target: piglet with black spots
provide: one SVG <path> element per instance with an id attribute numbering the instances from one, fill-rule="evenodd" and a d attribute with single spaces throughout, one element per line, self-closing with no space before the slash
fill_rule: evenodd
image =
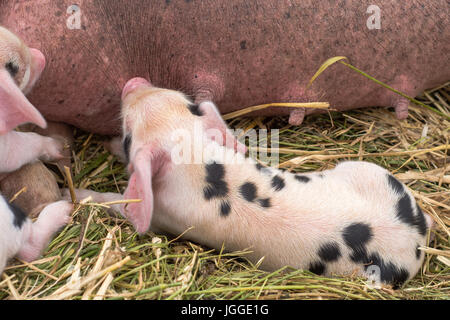
<path id="1" fill-rule="evenodd" d="M 35 162 L 39 159 L 46 160 L 56 160 L 61 158 L 62 144 L 55 139 L 44 137 L 34 133 L 27 133 L 12 131 L 15 127 L 24 123 L 33 123 L 41 127 L 46 127 L 46 122 L 41 115 L 27 99 L 24 94 L 29 92 L 39 77 L 45 66 L 45 58 L 39 50 L 28 48 L 18 37 L 0 26 L 0 177 L 14 171 L 26 164 Z M 16 256 L 27 261 L 36 260 L 47 245 L 52 235 L 69 221 L 72 205 L 64 200 L 50 204 L 43 209 L 37 221 L 33 223 L 19 207 L 10 203 L 0 193 L 0 273 L 2 272 L 9 258 Z"/>
<path id="2" fill-rule="evenodd" d="M 427 229 L 433 224 L 431 218 L 422 212 L 408 189 L 386 170 L 374 164 L 365 162 L 342 162 L 335 169 L 304 174 L 296 174 L 264 166 L 245 156 L 245 149 L 237 142 L 220 117 L 213 103 L 207 102 L 195 105 L 179 92 L 156 88 L 142 79 L 132 79 L 124 88 L 122 109 L 125 152 L 130 162 L 128 167 L 131 174 L 128 187 L 124 195 L 125 199 L 142 199 L 142 203 L 129 203 L 121 208 L 122 213 L 131 221 L 140 234 L 150 229 L 178 235 L 193 227 L 183 237 L 217 249 L 224 244 L 227 250 L 252 249 L 251 260 L 258 261 L 263 257 L 262 268 L 272 270 L 288 265 L 328 276 L 334 274 L 344 275 L 357 274 L 367 277 L 375 273 L 381 283 L 398 286 L 415 276 L 423 262 L 424 253 L 418 249 L 426 244 Z M 192 149 L 183 149 L 184 162 L 175 161 L 180 152 L 180 136 L 192 138 Z M 203 140 L 203 161 L 196 164 L 195 139 Z M 112 194 L 99 196 L 111 201 Z M 217 129 L 213 140 L 210 133 L 212 128 Z M 196 124 L 201 123 L 203 128 L 200 132 Z"/>

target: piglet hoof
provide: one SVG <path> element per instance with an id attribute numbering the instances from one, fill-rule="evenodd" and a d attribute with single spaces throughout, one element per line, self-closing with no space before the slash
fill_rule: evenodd
<path id="1" fill-rule="evenodd" d="M 67 201 L 59 201 L 49 205 L 45 207 L 41 213 L 37 222 L 40 228 L 47 230 L 52 233 L 57 231 L 61 228 L 68 224 L 71 218 L 71 213 L 73 210 L 73 204 Z"/>
<path id="2" fill-rule="evenodd" d="M 64 158 L 63 154 L 64 144 L 59 140 L 53 138 L 45 137 L 44 137 L 42 149 L 42 154 L 40 158 L 42 161 L 47 162 L 60 160 Z"/>

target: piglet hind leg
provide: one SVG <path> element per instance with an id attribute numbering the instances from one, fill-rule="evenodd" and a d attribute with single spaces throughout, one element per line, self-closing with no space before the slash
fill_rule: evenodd
<path id="1" fill-rule="evenodd" d="M 74 147 L 74 141 L 73 130 L 69 125 L 62 123 L 48 121 L 46 130 L 35 126 L 33 131 L 38 134 L 43 136 L 52 138 L 59 142 L 63 145 L 62 154 L 62 158 L 57 161 L 57 166 L 63 171 L 64 166 L 71 167 L 71 157 L 72 151 Z"/>
<path id="2" fill-rule="evenodd" d="M 75 189 L 75 195 L 78 201 L 86 199 L 90 197 L 92 202 L 97 203 L 104 203 L 120 201 L 124 200 L 123 194 L 108 192 L 104 193 L 96 192 L 91 190 L 83 189 Z M 111 204 L 109 209 L 107 211 L 110 216 L 117 217 L 117 212 L 124 217 L 121 204 Z M 62 196 L 64 200 L 70 201 L 71 197 L 69 189 L 62 189 Z"/>
<path id="3" fill-rule="evenodd" d="M 51 204 L 44 208 L 36 222 L 31 225 L 24 237 L 24 242 L 17 255 L 21 259 L 27 261 L 32 261 L 38 258 L 47 246 L 53 235 L 70 221 L 70 216 L 73 209 L 73 205 L 66 201 L 60 201 Z"/>

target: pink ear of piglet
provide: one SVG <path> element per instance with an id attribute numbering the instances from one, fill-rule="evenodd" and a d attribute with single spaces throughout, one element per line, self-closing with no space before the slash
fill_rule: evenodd
<path id="1" fill-rule="evenodd" d="M 211 101 L 205 101 L 200 103 L 199 107 L 203 114 L 205 118 L 206 130 L 211 129 L 218 129 L 222 134 L 222 141 L 224 145 L 228 148 L 233 149 L 237 152 L 241 153 L 245 155 L 248 149 L 245 145 L 238 141 L 226 124 L 216 106 Z"/>
<path id="2" fill-rule="evenodd" d="M 123 206 L 123 212 L 126 217 L 133 225 L 138 233 L 142 234 L 148 231 L 151 223 L 153 210 L 152 169 L 153 154 L 149 148 L 141 148 L 137 152 L 132 160 L 132 165 L 133 171 L 130 177 L 128 185 L 124 195 L 124 200 L 135 200 L 139 199 L 143 201 L 136 203 L 128 203 Z"/>
<path id="3" fill-rule="evenodd" d="M 47 125 L 45 120 L 40 113 L 28 100 L 16 84 L 6 69 L 0 69 L 0 134 L 4 134 L 12 130 L 23 123 L 33 123 L 43 128 Z"/>

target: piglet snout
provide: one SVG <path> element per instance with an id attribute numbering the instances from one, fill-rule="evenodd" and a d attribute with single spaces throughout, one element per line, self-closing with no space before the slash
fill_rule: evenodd
<path id="1" fill-rule="evenodd" d="M 147 80 L 143 78 L 137 77 L 135 78 L 133 78 L 126 83 L 123 89 L 122 94 L 122 100 L 131 92 L 137 88 L 144 85 L 147 86 L 151 86 L 151 83 Z"/>

